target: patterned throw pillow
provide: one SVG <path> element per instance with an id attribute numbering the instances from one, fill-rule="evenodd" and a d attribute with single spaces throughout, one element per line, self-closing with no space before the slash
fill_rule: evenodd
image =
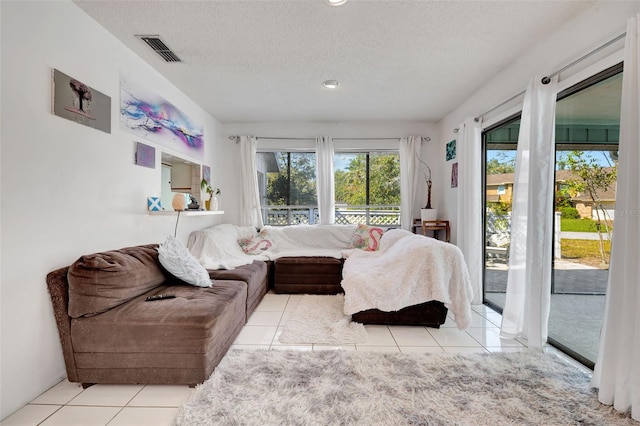
<path id="1" fill-rule="evenodd" d="M 263 229 L 252 237 L 243 238 L 238 240 L 239 245 L 246 254 L 253 255 L 258 255 L 263 253 L 273 247 L 273 244 L 271 240 L 267 229 Z"/>
<path id="2" fill-rule="evenodd" d="M 379 247 L 379 243 L 384 231 L 382 228 L 364 225 L 365 224 L 359 224 L 356 229 L 352 237 L 351 244 L 351 248 L 361 249 L 367 251 L 377 251 Z"/>
<path id="3" fill-rule="evenodd" d="M 159 261 L 166 270 L 176 277 L 190 284 L 201 287 L 212 287 L 212 282 L 207 271 L 189 251 L 183 244 L 172 236 L 168 236 L 165 242 L 158 247 L 158 253 Z"/>

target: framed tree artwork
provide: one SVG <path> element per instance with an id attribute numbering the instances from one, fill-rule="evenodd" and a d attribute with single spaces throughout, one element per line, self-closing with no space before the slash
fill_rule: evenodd
<path id="1" fill-rule="evenodd" d="M 56 69 L 52 69 L 52 114 L 74 121 L 80 124 L 100 130 L 107 133 L 111 133 L 111 98 L 108 96 L 78 80 L 67 75 Z"/>

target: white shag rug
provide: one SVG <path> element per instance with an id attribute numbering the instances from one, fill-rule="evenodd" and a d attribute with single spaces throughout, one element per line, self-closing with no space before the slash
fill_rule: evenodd
<path id="1" fill-rule="evenodd" d="M 282 332 L 279 337 L 280 343 L 299 344 L 343 344 L 366 343 L 368 339 L 368 334 L 363 324 L 352 322 L 351 315 L 344 315 L 344 294 L 336 295 L 304 295 L 302 299 L 290 318 L 285 324 Z"/>
<path id="2" fill-rule="evenodd" d="M 239 425 L 576 425 L 637 425 L 628 414 L 619 414 L 610 407 L 599 403 L 594 392 L 589 389 L 589 375 L 552 355 L 531 352 L 482 354 L 416 354 L 333 351 L 253 351 L 231 350 L 208 380 L 197 388 L 174 420 L 174 426 Z"/>

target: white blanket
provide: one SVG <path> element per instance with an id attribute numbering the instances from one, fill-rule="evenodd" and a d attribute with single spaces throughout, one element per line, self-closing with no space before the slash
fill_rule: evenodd
<path id="1" fill-rule="evenodd" d="M 296 225 L 282 227 L 268 226 L 264 226 L 272 240 L 273 246 L 266 254 L 272 260 L 282 257 L 289 256 L 324 256 L 338 258 L 343 258 L 345 250 L 349 250 L 352 237 L 356 228 L 356 225 Z"/>
<path id="2" fill-rule="evenodd" d="M 271 248 L 258 255 L 248 255 L 243 251 L 238 242 L 240 238 L 250 238 L 256 234 L 256 229 L 252 227 L 244 227 L 228 224 L 223 224 L 192 232 L 189 237 L 187 245 L 190 251 L 206 269 L 231 269 L 243 265 L 250 264 L 255 260 L 274 260 L 281 257 L 290 256 L 324 256 L 338 258 L 342 258 L 350 252 L 351 239 L 356 228 L 356 225 L 299 225 L 282 227 L 264 226 L 272 243 Z"/>
<path id="3" fill-rule="evenodd" d="M 189 237 L 187 245 L 192 255 L 207 269 L 232 269 L 243 265 L 250 264 L 255 260 L 268 260 L 268 257 L 263 255 L 246 255 L 238 243 L 238 239 L 243 238 L 250 237 L 256 233 L 255 227 L 244 227 L 228 224 L 222 224 L 201 230 L 192 232 Z"/>
<path id="4" fill-rule="evenodd" d="M 378 309 L 382 311 L 397 311 L 405 307 L 433 300 L 441 301 L 454 314 L 458 329 L 463 330 L 470 326 L 472 292 L 468 270 L 462 252 L 455 245 L 401 230 L 389 230 L 382 237 L 379 250 L 374 252 L 355 251 L 349 255 L 344 264 L 342 286 L 345 292 L 345 314 L 350 315 L 368 309 Z"/>

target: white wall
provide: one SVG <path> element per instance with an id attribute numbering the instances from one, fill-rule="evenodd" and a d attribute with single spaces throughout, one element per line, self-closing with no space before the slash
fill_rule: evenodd
<path id="1" fill-rule="evenodd" d="M 1 395 L 0 418 L 4 418 L 66 376 L 62 355 L 45 280 L 47 272 L 71 263 L 82 254 L 160 241 L 174 232 L 175 217 L 152 217 L 146 214 L 146 196 L 160 195 L 160 147 L 156 146 L 156 169 L 150 169 L 133 165 L 134 141 L 141 139 L 119 130 L 119 78 L 121 72 L 130 74 L 205 126 L 205 162 L 211 166 L 213 181 L 221 180 L 220 167 L 223 158 L 217 155 L 221 125 L 69 1 L 19 2 L 1 1 L 1 105 L 2 117 L 1 140 L 1 327 Z M 50 114 L 52 68 L 56 68 L 111 97 L 112 133 L 108 134 Z M 184 242 L 190 231 L 224 221 L 224 216 L 181 217 L 177 236 Z"/>
<path id="2" fill-rule="evenodd" d="M 583 14 L 543 39 L 484 85 L 465 102 L 441 120 L 439 127 L 438 151 L 444 159 L 445 144 L 458 136 L 453 130 L 458 127 L 466 117 L 476 117 L 495 107 L 525 89 L 530 79 L 537 74 L 542 75 L 553 73 L 624 32 L 628 18 L 640 12 L 640 1 L 600 1 Z M 625 42 L 620 41 L 560 75 L 559 89 L 563 89 L 620 61 L 622 57 L 620 52 Z M 441 174 L 438 180 L 434 180 L 434 186 L 439 184 L 439 191 L 444 198 L 442 215 L 452 220 L 452 242 L 457 240 L 456 228 L 457 194 L 458 189 L 451 189 L 450 184 L 451 164 L 458 160 L 454 159 L 441 166 Z M 485 127 L 509 116 L 521 109 L 523 96 L 485 116 L 483 122 Z M 464 149 L 458 142 L 457 151 Z"/>
<path id="3" fill-rule="evenodd" d="M 436 160 L 437 152 L 438 128 L 434 123 L 420 122 L 343 122 L 339 123 L 299 122 L 295 123 L 272 122 L 268 123 L 226 123 L 223 127 L 223 141 L 221 148 L 221 155 L 229 159 L 223 167 L 223 175 L 230 178 L 224 181 L 223 194 L 227 193 L 223 200 L 225 212 L 231 221 L 239 217 L 240 201 L 239 193 L 240 189 L 239 174 L 240 154 L 239 145 L 228 139 L 230 135 L 249 135 L 267 137 L 314 138 L 318 136 L 330 136 L 334 138 L 397 138 L 413 135 L 430 137 L 431 141 L 423 143 L 421 156 L 430 166 L 434 174 L 438 175 L 440 163 Z M 335 149 L 398 149 L 398 140 L 366 140 L 334 141 Z M 315 140 L 259 140 L 258 148 L 268 148 L 287 149 L 304 148 L 315 149 Z M 419 181 L 418 195 L 414 209 L 414 217 L 419 217 L 419 209 L 426 204 L 426 185 L 424 181 Z M 432 195 L 434 207 L 438 205 L 440 194 L 436 188 Z"/>

